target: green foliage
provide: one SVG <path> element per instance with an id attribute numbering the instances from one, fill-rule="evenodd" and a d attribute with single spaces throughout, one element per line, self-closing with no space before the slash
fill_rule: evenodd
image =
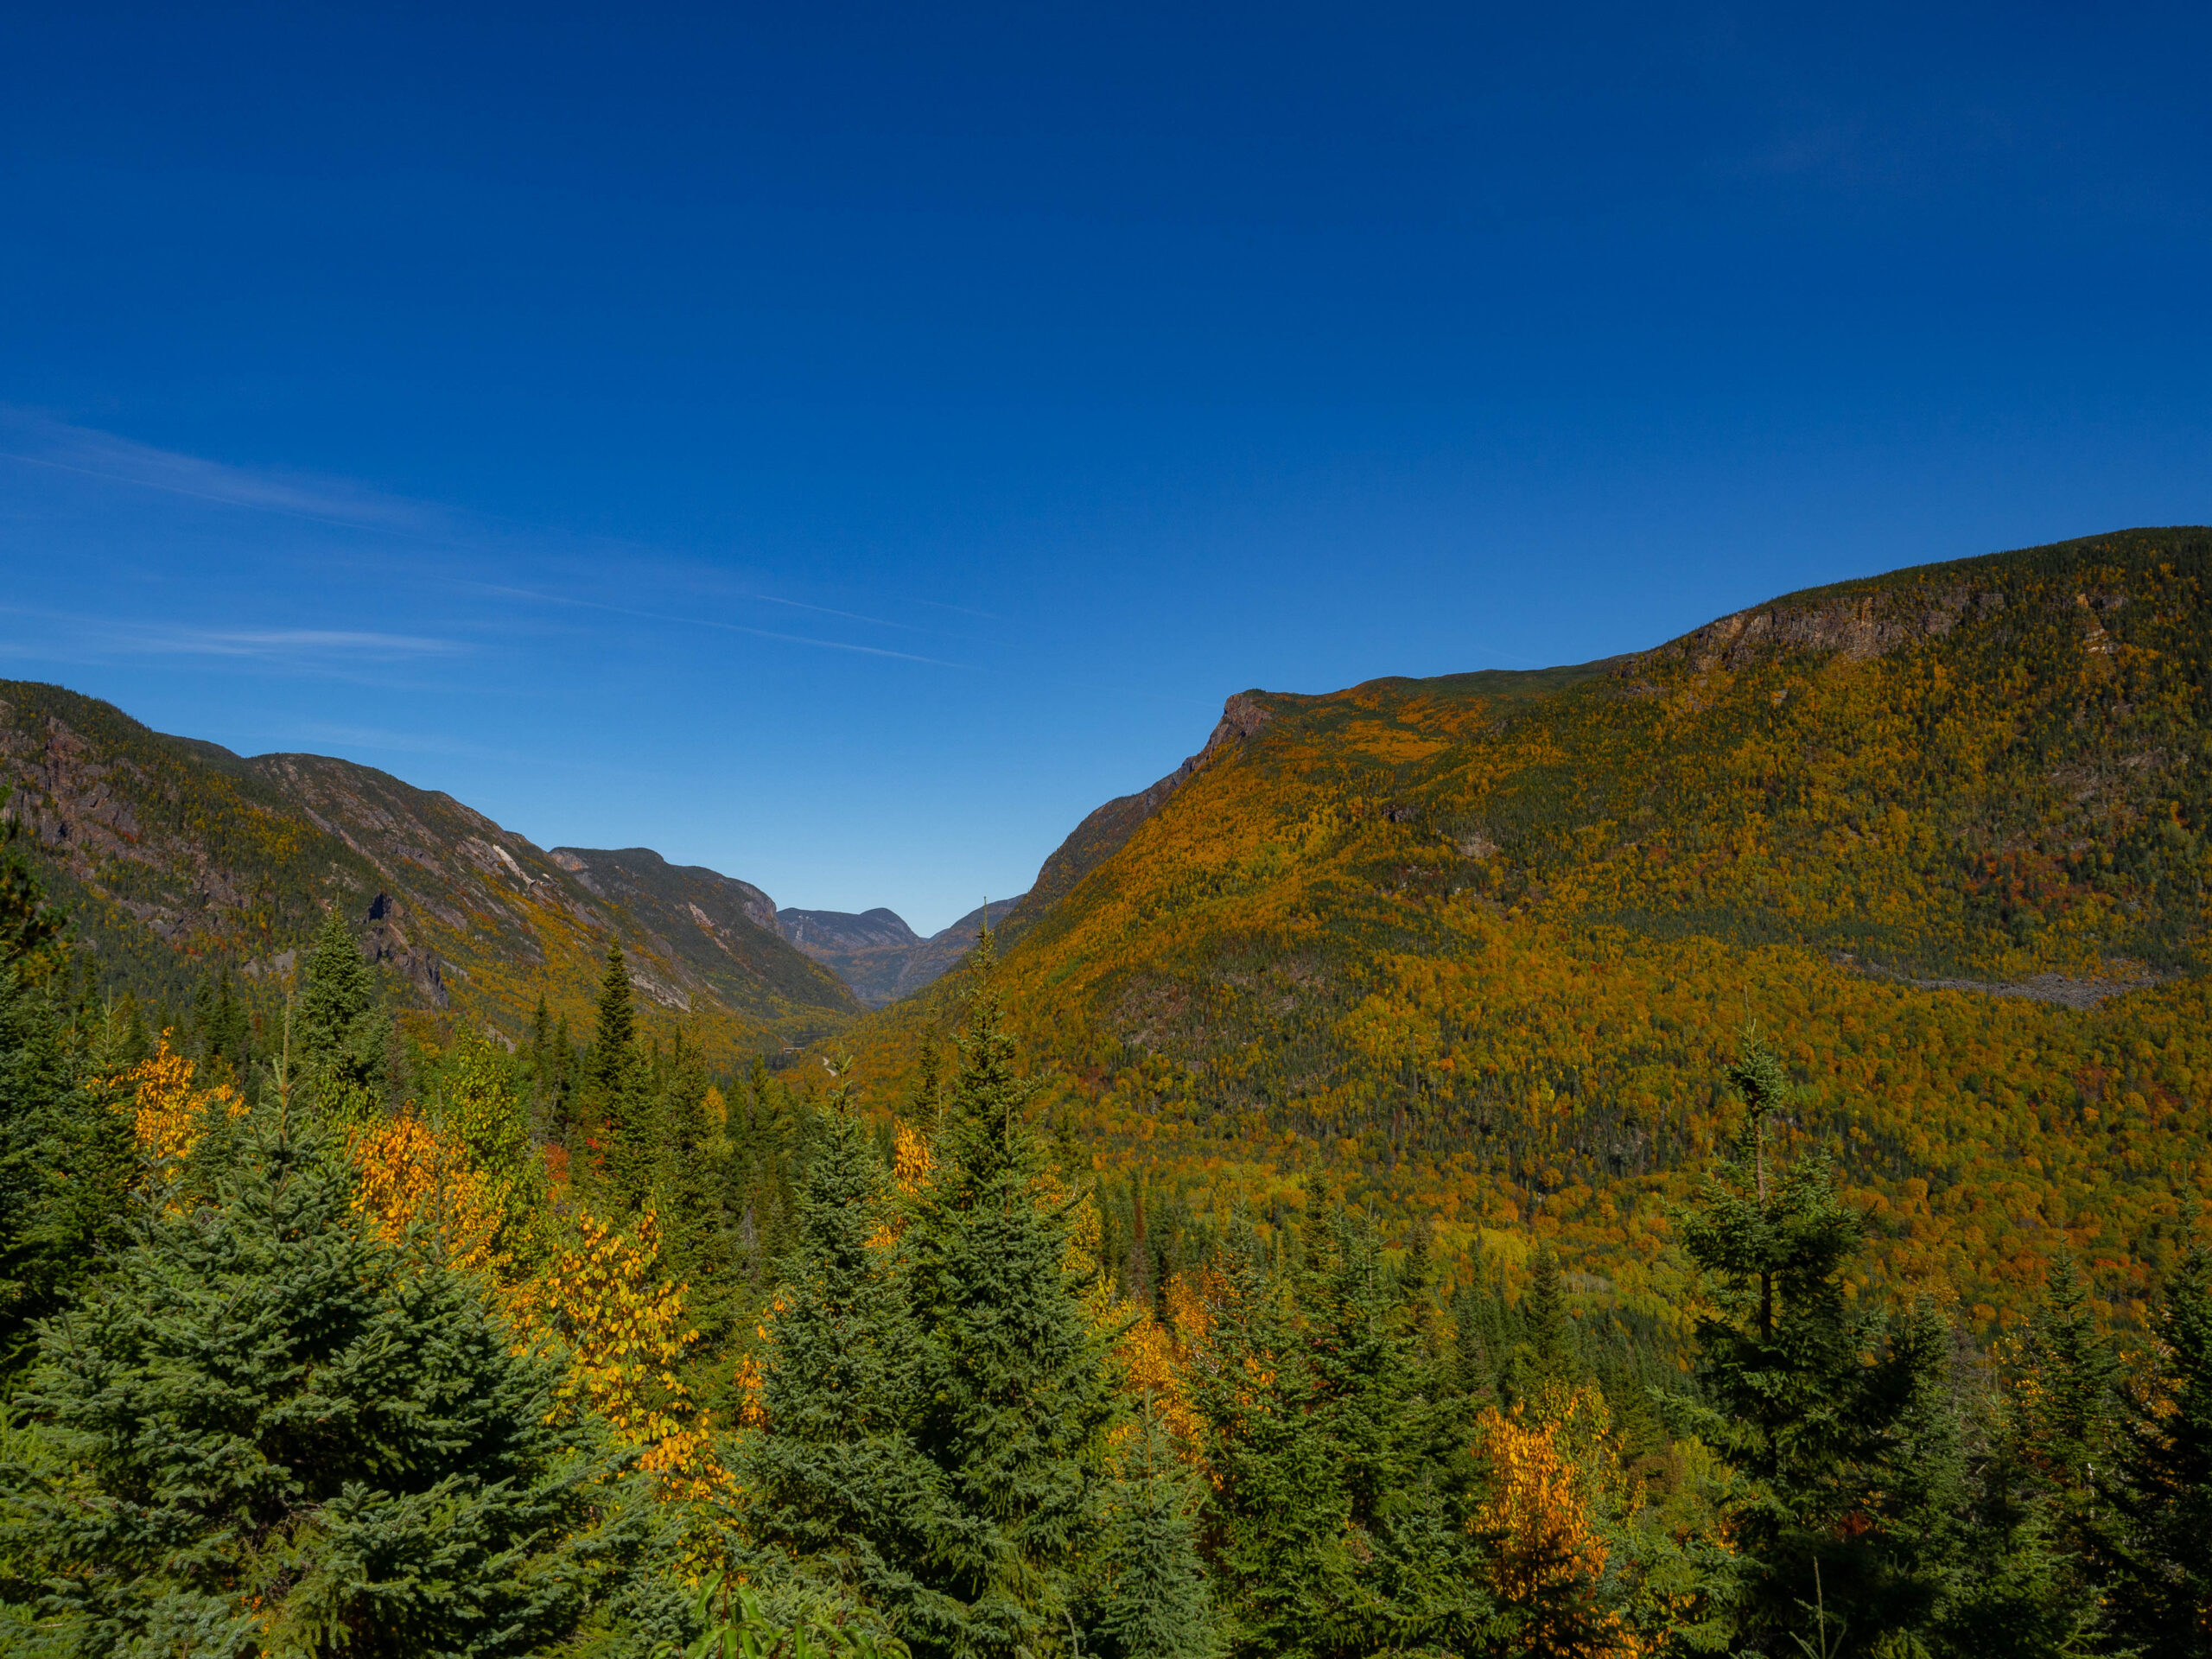
<path id="1" fill-rule="evenodd" d="M 794 1564 L 803 1581 L 822 1587 L 848 1585 L 893 1619 L 903 1621 L 925 1590 L 923 1577 L 943 1523 L 940 1471 L 918 1449 L 922 1357 L 899 1252 L 879 1242 L 893 1215 L 888 1181 L 870 1135 L 842 1096 L 827 1113 L 798 1205 L 799 1234 L 768 1328 L 760 1401 L 766 1423 L 746 1441 L 741 1480 L 757 1497 L 754 1540 Z"/>
<path id="2" fill-rule="evenodd" d="M 1193 1477 L 1178 1463 L 1163 1428 L 1148 1400 L 1131 1444 L 1124 1452 L 1109 1496 L 1096 1570 L 1088 1592 L 1092 1609 L 1084 1621 L 1092 1633 L 1090 1649 L 1106 1659 L 1213 1659 L 1218 1649 L 1211 1590 L 1198 1551 L 1194 1517 L 1204 1499 Z"/>
<path id="3" fill-rule="evenodd" d="M 1219 1567 L 1232 1653 L 1257 1655 L 1346 1655 L 1465 1643 L 1488 1628 L 1492 1609 L 1484 1590 L 1471 1509 L 1477 1473 L 1470 1452 L 1474 1415 L 1415 1337 L 1402 1287 L 1384 1268 L 1371 1230 L 1342 1211 L 1315 1217 L 1301 1233 L 1299 1259 L 1278 1268 L 1248 1224 L 1233 1229 L 1193 1401 L 1207 1427 L 1208 1456 L 1216 1489 L 1205 1519 L 1208 1553 Z"/>
<path id="4" fill-rule="evenodd" d="M 1112 1415 L 1099 1338 L 1086 1318 L 1080 1282 L 1070 1274 L 1071 1206 L 1040 1204 L 1048 1168 L 1046 1147 L 1024 1115 L 1036 1090 L 1014 1071 L 1014 1046 L 989 976 L 987 943 L 939 1139 L 937 1176 L 918 1197 L 909 1227 L 914 1314 L 922 1333 L 916 1447 L 933 1468 L 941 1509 L 906 1633 L 918 1654 L 1014 1655 L 1056 1640 L 1074 1602 L 1084 1554 L 1095 1529 L 1103 1481 L 1102 1437 Z"/>
<path id="5" fill-rule="evenodd" d="M 1832 1160 L 1821 1150 L 1805 1152 L 1770 1180 L 1764 1136 L 1782 1073 L 1755 1032 L 1749 1032 L 1730 1077 L 1751 1108 L 1738 1160 L 1718 1166 L 1681 1229 L 1685 1250 L 1705 1274 L 1714 1311 L 1698 1319 L 1699 1373 L 1707 1405 L 1683 1412 L 1751 1483 L 1739 1517 L 1743 1546 L 1758 1571 L 1745 1615 L 1752 1631 L 1786 1630 L 1820 1578 L 1823 1605 L 1865 1639 L 1926 1622 L 1947 1558 L 1942 1535 L 1960 1502 L 1961 1457 L 1953 1409 L 1941 1378 L 1948 1329 L 1924 1307 L 1901 1322 L 1852 1306 L 1845 1276 L 1863 1246 L 1865 1219 L 1839 1198 Z"/>
<path id="6" fill-rule="evenodd" d="M 2124 1421 L 2121 1457 L 2109 1494 L 2113 1510 L 2105 1534 L 2104 1591 L 2118 1634 L 2147 1659 L 2174 1659 L 2202 1653 L 2212 1640 L 2212 1253 L 2194 1243 L 2170 1281 L 2152 1328 L 2158 1346 Z"/>
<path id="7" fill-rule="evenodd" d="M 152 1210 L 111 1274 L 42 1334 L 39 1363 L 24 1397 L 46 1455 L 11 1475 L 9 1544 L 43 1563 L 45 1628 L 59 1649 L 113 1654 L 534 1653 L 615 1615 L 652 1539 L 649 1521 L 591 1422 L 556 1421 L 551 1367 L 516 1353 L 479 1289 L 430 1260 L 375 1243 L 351 1215 L 347 1178 L 309 1133 L 274 1122 L 251 1132 L 234 1166 L 202 1172 L 213 1201 Z"/>
<path id="8" fill-rule="evenodd" d="M 12 822 L 0 847 L 0 1383 L 10 1382 L 26 1357 L 34 1323 L 57 1312 L 86 1279 L 104 1251 L 119 1241 L 127 1191 L 136 1166 L 130 1124 L 107 1082 L 128 1058 L 136 1033 L 114 1019 L 67 1007 L 61 914 L 46 903 L 42 887 L 17 855 Z"/>
<path id="9" fill-rule="evenodd" d="M 579 1109 L 582 1139 L 594 1154 L 591 1166 L 618 1206 L 633 1206 L 643 1199 L 649 1185 L 653 1144 L 650 1098 L 641 1086 L 632 992 L 627 963 L 619 944 L 609 945 L 604 963 L 594 1034 L 585 1063 Z"/>
<path id="10" fill-rule="evenodd" d="M 366 1125 L 387 1110 L 391 1025 L 376 973 L 362 955 L 346 917 L 334 905 L 327 912 L 304 966 L 292 1027 L 302 1102 L 336 1125 Z"/>
<path id="11" fill-rule="evenodd" d="M 816 1610 L 790 1620 L 777 1618 L 764 1605 L 765 1599 L 746 1586 L 734 1585 L 725 1573 L 709 1581 L 699 1592 L 694 1609 L 695 1620 L 709 1628 L 688 1646 L 664 1643 L 654 1649 L 655 1659 L 910 1659 L 903 1643 L 871 1627 Z"/>

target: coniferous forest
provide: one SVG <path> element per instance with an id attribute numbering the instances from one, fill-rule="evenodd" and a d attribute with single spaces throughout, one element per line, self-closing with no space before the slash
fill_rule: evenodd
<path id="1" fill-rule="evenodd" d="M 600 938 L 595 997 L 512 970 L 486 1004 L 447 1007 L 370 936 L 385 912 L 334 893 L 279 975 L 262 940 L 118 977 L 105 918 L 11 815 L 0 868 L 0 1650 L 10 1655 L 1268 1656 L 2183 1656 L 2212 1652 L 2212 1222 L 2201 1213 L 2202 662 L 2201 537 L 2063 550 L 1834 594 L 1592 674 L 1530 684 L 1369 688 L 1250 721 L 1161 810 L 1128 820 L 928 993 L 804 1047 L 770 1001 L 747 1032 L 651 995 L 616 930 Z M 2096 992 L 2075 1005 L 1986 994 L 2039 976 Z"/>

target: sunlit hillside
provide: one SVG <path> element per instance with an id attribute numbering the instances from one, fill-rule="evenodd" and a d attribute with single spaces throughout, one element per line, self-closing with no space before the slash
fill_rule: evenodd
<path id="1" fill-rule="evenodd" d="M 1673 1290 L 1669 1211 L 1736 1126 L 1718 1076 L 1746 1020 L 1773 1033 L 1804 1090 L 1788 1133 L 1833 1142 L 1893 1274 L 1937 1290 L 1981 1325 L 2013 1317 L 2061 1248 L 2082 1251 L 2107 1313 L 2132 1321 L 2150 1268 L 2171 1254 L 2180 1186 L 2212 1179 L 2204 1108 L 2212 1084 L 2202 948 L 2212 751 L 2212 531 L 2136 531 L 1897 573 L 1778 599 L 1644 653 L 1582 669 L 1379 681 L 1327 696 L 1246 694 L 1244 719 L 1056 899 L 1018 916 L 999 972 L 1032 1052 L 1049 1056 L 1065 1128 L 1088 1139 L 1126 1247 L 1153 1214 L 1250 1204 L 1263 1222 L 1327 1196 L 1375 1211 L 1404 1239 L 1428 1221 L 1446 1255 L 1521 1256 L 1532 1239 L 1555 1237 L 1591 1290 L 1655 1306 Z M 965 970 L 848 1036 L 879 1099 L 894 1099 L 964 989 Z"/>
<path id="2" fill-rule="evenodd" d="M 0 786 L 54 892 L 71 904 L 95 983 L 176 1009 L 219 971 L 268 1004 L 291 979 L 297 951 L 334 904 L 348 916 L 407 1005 L 425 1012 L 448 1009 L 513 1039 L 527 1032 L 538 997 L 582 1032 L 608 943 L 621 940 L 655 1025 L 684 1024 L 696 1040 L 727 1058 L 834 1032 L 860 1011 L 843 984 L 775 933 L 772 900 L 748 885 L 706 870 L 671 867 L 651 851 L 543 850 L 460 802 L 353 762 L 300 753 L 243 758 L 215 745 L 156 733 L 111 705 L 52 685 L 0 681 Z"/>

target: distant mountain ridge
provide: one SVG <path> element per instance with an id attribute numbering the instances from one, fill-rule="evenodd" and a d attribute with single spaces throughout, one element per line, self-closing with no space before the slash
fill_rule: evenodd
<path id="1" fill-rule="evenodd" d="M 731 1051 L 807 1041 L 842 1027 L 862 1010 L 843 982 L 782 939 L 771 900 L 755 887 L 703 868 L 671 866 L 651 850 L 543 849 L 444 793 L 420 790 L 378 770 L 330 757 L 279 753 L 245 759 L 211 742 L 158 734 L 107 703 L 47 683 L 0 681 L 0 786 L 59 896 L 74 901 L 77 930 L 106 984 L 175 1001 L 210 968 L 226 965 L 251 979 L 284 974 L 330 904 L 353 917 L 366 952 L 394 971 L 424 1009 L 448 1008 L 517 1036 L 541 995 L 582 1034 L 607 942 L 620 938 L 646 1004 L 686 1018 L 700 1039 Z"/>
<path id="2" fill-rule="evenodd" d="M 876 1009 L 917 993 L 955 965 L 975 944 L 987 912 L 995 927 L 1022 902 L 1020 897 L 991 901 L 925 940 L 897 913 L 883 906 L 857 913 L 788 908 L 776 912 L 776 923 L 785 940 L 842 977 L 865 1006 Z"/>

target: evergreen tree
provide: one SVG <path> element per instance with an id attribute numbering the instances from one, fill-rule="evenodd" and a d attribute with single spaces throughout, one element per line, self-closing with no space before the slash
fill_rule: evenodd
<path id="1" fill-rule="evenodd" d="M 2113 1430 L 2114 1388 L 2120 1364 L 2089 1305 L 2089 1288 L 2071 1254 L 2062 1254 L 2054 1263 L 2023 1346 L 2023 1382 L 2017 1394 L 2014 1433 L 2023 1458 L 2039 1479 L 2052 1533 L 2070 1554 L 2082 1549 L 2093 1524 L 2094 1471 L 2105 1457 Z"/>
<path id="2" fill-rule="evenodd" d="M 1113 1412 L 1103 1363 L 1103 1338 L 1090 1327 L 1079 1281 L 1069 1271 L 1072 1206 L 1047 1202 L 1046 1148 L 1024 1116 L 1035 1090 L 1015 1074 L 986 938 L 976 953 L 976 981 L 931 1182 L 918 1198 L 911 1226 L 915 1311 L 923 1333 L 917 1446 L 935 1469 L 944 1506 L 927 1561 L 916 1564 L 928 1592 L 917 1597 L 905 1634 L 918 1655 L 1009 1656 L 1057 1647 L 1071 1611 L 1077 1565 L 1095 1529 L 1102 1478 L 1102 1436 Z"/>
<path id="3" fill-rule="evenodd" d="M 1206 1516 L 1208 1553 L 1221 1572 L 1232 1650 L 1243 1656 L 1304 1655 L 1327 1651 L 1326 1630 L 1352 1599 L 1351 1500 L 1322 1426 L 1320 1391 L 1287 1287 L 1270 1269 L 1266 1249 L 1248 1217 L 1240 1212 L 1232 1222 L 1220 1268 L 1224 1291 L 1213 1312 L 1204 1361 L 1193 1371 L 1193 1402 L 1204 1422 L 1214 1492 Z"/>
<path id="4" fill-rule="evenodd" d="M 68 918 L 65 912 L 48 903 L 44 887 L 22 851 L 21 820 L 10 815 L 0 821 L 0 967 L 26 983 L 36 983 L 60 964 Z"/>
<path id="5" fill-rule="evenodd" d="M 1543 1381 L 1565 1376 L 1570 1369 L 1568 1318 L 1562 1283 L 1560 1262 L 1556 1250 L 1547 1243 L 1538 1249 L 1533 1267 L 1531 1287 L 1522 1312 L 1529 1373 L 1517 1379 L 1516 1393 L 1529 1394 Z"/>
<path id="6" fill-rule="evenodd" d="M 1881 1564 L 1880 1617 L 1894 1628 L 1920 1631 L 1938 1622 L 1961 1590 L 1968 1478 L 1959 1403 L 1950 1375 L 1954 1332 L 1933 1303 L 1923 1297 L 1892 1325 L 1891 1370 L 1904 1395 L 1883 1433 L 1880 1456 L 1881 1478 L 1867 1510 L 1887 1546 Z"/>
<path id="7" fill-rule="evenodd" d="M 1739 1540 L 1758 1568 L 1745 1611 L 1752 1640 L 1772 1644 L 1801 1623 L 1799 1608 L 1819 1599 L 1866 1641 L 1923 1595 L 1897 1581 L 1901 1540 L 1883 1528 L 1866 1525 L 1894 1471 L 1886 1458 L 1916 1387 L 1916 1361 L 1910 1351 L 1894 1351 L 1872 1364 L 1861 1357 L 1888 1345 L 1880 1316 L 1855 1312 L 1845 1295 L 1842 1276 L 1861 1248 L 1863 1219 L 1839 1199 L 1831 1161 L 1822 1151 L 1808 1152 L 1776 1177 L 1769 1172 L 1764 1141 L 1769 1116 L 1795 1096 L 1777 1056 L 1751 1029 L 1729 1078 L 1750 1109 L 1739 1161 L 1718 1166 L 1681 1223 L 1681 1236 L 1718 1311 L 1698 1318 L 1699 1375 L 1707 1406 L 1682 1407 L 1705 1437 L 1753 1481 L 1753 1497 L 1739 1515 Z"/>
<path id="8" fill-rule="evenodd" d="M 134 1031 L 122 1020 L 105 1019 L 74 1039 L 62 1008 L 65 918 L 46 902 L 43 889 L 15 843 L 16 827 L 10 822 L 0 843 L 0 1380 L 10 1376 L 28 1357 L 33 1322 L 59 1310 L 120 1238 L 127 1192 L 135 1166 L 129 1118 L 113 1103 L 105 1080 L 134 1058 Z"/>
<path id="9" fill-rule="evenodd" d="M 639 1069 L 632 981 L 618 941 L 608 947 L 597 1005 L 595 1027 L 582 1078 L 581 1109 L 583 1134 L 592 1144 L 607 1190 L 621 1206 L 642 1202 L 650 1186 L 653 1151 L 645 1090 Z"/>
<path id="10" fill-rule="evenodd" d="M 334 903 L 327 912 L 305 964 L 292 1024 L 295 1062 L 303 1083 L 303 1099 L 334 1124 L 366 1123 L 386 1109 L 391 1020 L 383 1005 L 376 970 L 362 955 L 342 910 Z"/>
<path id="11" fill-rule="evenodd" d="M 793 1564 L 803 1580 L 816 1585 L 851 1586 L 898 1623 L 908 1620 L 935 1544 L 942 1475 L 915 1447 L 922 1363 L 899 1249 L 879 1242 L 893 1215 L 885 1171 L 869 1135 L 841 1090 L 831 1104 L 798 1205 L 799 1234 L 778 1305 L 769 1319 L 759 1401 L 765 1421 L 746 1444 L 743 1480 L 759 1497 L 753 1536 Z"/>
<path id="12" fill-rule="evenodd" d="M 2145 1659 L 2178 1659 L 2212 1651 L 2212 1253 L 2193 1243 L 2167 1286 L 2152 1325 L 2158 1349 L 2152 1375 L 2136 1396 L 2124 1425 L 2118 1478 L 2110 1489 L 2116 1514 L 2101 1528 L 2106 1597 L 2118 1636 Z"/>
<path id="13" fill-rule="evenodd" d="M 1084 1648 L 1104 1659 L 1212 1659 L 1218 1648 L 1210 1588 L 1198 1556 L 1192 1517 L 1202 1499 L 1194 1481 L 1179 1465 L 1150 1400 L 1109 1492 L 1096 1582 L 1091 1591 L 1090 1636 Z"/>
<path id="14" fill-rule="evenodd" d="M 1289 1274 L 1274 1272 L 1247 1217 L 1233 1225 L 1223 1265 L 1224 1287 L 1193 1380 L 1193 1402 L 1205 1423 L 1207 1458 L 1215 1488 L 1205 1519 L 1207 1552 L 1218 1568 L 1231 1649 L 1241 1655 L 1335 1656 L 1465 1644 L 1487 1625 L 1493 1610 L 1480 1586 L 1478 1539 L 1470 1529 L 1477 1471 L 1469 1448 L 1476 1409 L 1450 1385 L 1451 1361 L 1427 1363 L 1402 1286 L 1384 1270 L 1372 1226 L 1338 1210 L 1312 1217 L 1301 1229 L 1300 1264 Z"/>
<path id="15" fill-rule="evenodd" d="M 216 1173 L 213 1204 L 148 1207 L 133 1244 L 73 1312 L 46 1326 L 27 1404 L 39 1416 L 43 1457 L 12 1502 L 14 1541 L 44 1559 L 50 1614 L 81 1651 L 109 1654 L 518 1655 L 540 1651 L 613 1616 L 632 1586 L 652 1521 L 635 1484 L 617 1480 L 599 1427 L 556 1419 L 550 1363 L 518 1355 L 479 1288 L 429 1258 L 378 1243 L 352 1213 L 347 1176 L 315 1137 L 277 1119 L 251 1132 L 238 1166 Z"/>

